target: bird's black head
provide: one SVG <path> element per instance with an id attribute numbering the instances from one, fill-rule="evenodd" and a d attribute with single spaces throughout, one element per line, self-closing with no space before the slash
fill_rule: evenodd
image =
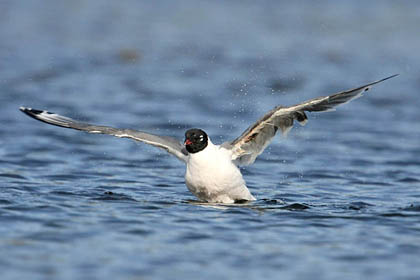
<path id="1" fill-rule="evenodd" d="M 200 129 L 189 129 L 185 134 L 185 140 L 184 144 L 186 149 L 189 153 L 196 153 L 201 151 L 208 146 L 208 137 L 206 133 L 202 130 Z"/>

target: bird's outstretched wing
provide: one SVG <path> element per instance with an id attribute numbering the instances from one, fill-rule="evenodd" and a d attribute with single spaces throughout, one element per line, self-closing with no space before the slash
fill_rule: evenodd
<path id="1" fill-rule="evenodd" d="M 301 125 L 305 125 L 307 118 L 305 111 L 312 112 L 318 112 L 334 110 L 336 106 L 346 103 L 361 96 L 363 92 L 368 91 L 373 85 L 394 77 L 399 74 L 396 74 L 380 80 L 352 89 L 327 96 L 315 98 L 299 104 L 287 107 L 279 106 L 270 111 L 243 132 L 239 137 L 232 141 L 224 143 L 222 146 L 232 150 L 232 158 L 238 165 L 248 165 L 253 163 L 258 155 L 261 154 L 271 141 L 279 129 L 285 134 L 293 127 L 294 120 L 298 121 Z"/>
<path id="2" fill-rule="evenodd" d="M 143 132 L 130 129 L 119 129 L 111 127 L 94 125 L 77 121 L 70 118 L 46 111 L 43 111 L 30 108 L 20 107 L 20 110 L 29 116 L 40 121 L 53 125 L 84 131 L 91 133 L 112 135 L 121 138 L 130 138 L 139 141 L 161 148 L 174 155 L 179 159 L 186 162 L 188 154 L 184 147 L 177 139 L 167 136 L 161 136 Z"/>

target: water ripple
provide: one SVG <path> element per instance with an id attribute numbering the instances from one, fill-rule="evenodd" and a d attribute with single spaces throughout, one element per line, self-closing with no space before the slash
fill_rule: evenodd
<path id="1" fill-rule="evenodd" d="M 0 133 L 0 257 L 1 279 L 299 279 L 417 279 L 420 274 L 420 194 L 419 190 L 420 116 L 418 92 L 420 78 L 415 70 L 420 68 L 418 25 L 419 5 L 413 1 L 398 5 L 391 1 L 317 1 L 309 7 L 300 1 L 227 1 L 223 2 L 161 1 L 110 1 L 105 5 L 97 1 L 47 1 L 42 6 L 36 1 L 0 1 L 0 102 L 2 106 Z M 395 73 L 401 73 L 399 77 L 378 85 L 363 97 L 330 113 L 309 113 L 306 127 L 295 126 L 288 138 L 277 137 L 253 165 L 243 168 L 244 176 L 257 201 L 229 205 L 201 203 L 190 194 L 184 183 L 185 165 L 164 152 L 130 140 L 90 134 L 45 125 L 28 118 L 18 110 L 19 106 L 46 109 L 88 122 L 147 131 L 176 137 L 182 141 L 186 128 L 199 127 L 207 131 L 216 144 L 233 139 L 273 106 L 295 104 L 303 100 L 347 89 Z"/>

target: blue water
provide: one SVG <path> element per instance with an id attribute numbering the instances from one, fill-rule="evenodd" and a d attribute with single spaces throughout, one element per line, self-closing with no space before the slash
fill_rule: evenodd
<path id="1" fill-rule="evenodd" d="M 92 1 L 6 1 L 0 1 L 0 263 L 1 279 L 379 279 L 420 279 L 420 38 L 419 34 L 420 6 L 416 1 L 252 1 Z M 184 184 L 184 165 L 160 150 L 133 141 L 63 129 L 34 121 L 18 111 L 19 105 L 45 109 L 81 120 L 100 124 L 137 129 L 182 138 L 186 128 L 201 127 L 218 143 L 235 138 L 252 122 L 276 105 L 289 105 L 311 98 L 358 86 L 396 73 L 401 75 L 376 86 L 363 97 L 332 112 L 311 115 L 306 128 L 296 127 L 286 139 L 279 136 L 254 164 L 242 170 L 249 187 L 258 200 L 252 203 L 226 207 L 214 207 L 197 203 Z"/>

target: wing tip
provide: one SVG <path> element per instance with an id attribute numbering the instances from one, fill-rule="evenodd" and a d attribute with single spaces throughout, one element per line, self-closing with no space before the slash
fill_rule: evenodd
<path id="1" fill-rule="evenodd" d="M 40 120 L 45 122 L 45 119 L 43 118 L 48 117 L 45 115 L 52 115 L 53 113 L 43 110 L 34 109 L 29 107 L 24 107 L 22 106 L 18 109 L 28 116 L 35 119 Z"/>
<path id="2" fill-rule="evenodd" d="M 380 80 L 379 80 L 376 82 L 375 83 L 383 82 L 383 81 L 396 77 L 400 75 L 399 73 L 395 74 L 394 74 Z"/>
<path id="3" fill-rule="evenodd" d="M 34 109 L 29 107 L 25 107 L 21 106 L 20 108 L 19 106 L 19 110 L 25 113 L 29 113 L 34 114 L 36 115 L 41 114 L 46 111 Z"/>
<path id="4" fill-rule="evenodd" d="M 25 107 L 21 106 L 20 108 L 19 106 L 19 110 L 23 112 L 23 113 L 27 113 L 31 111 L 32 109 L 33 108 Z"/>
<path id="5" fill-rule="evenodd" d="M 355 97 L 357 98 L 361 96 L 362 96 L 363 92 L 370 91 L 372 87 L 373 86 L 377 84 L 392 78 L 399 76 L 400 74 L 397 73 L 384 78 L 373 82 L 358 89 L 363 89 L 363 91 L 357 96 Z"/>
<path id="6" fill-rule="evenodd" d="M 389 79 L 400 75 L 401 74 L 397 73 L 395 74 L 394 74 L 384 79 Z"/>
<path id="7" fill-rule="evenodd" d="M 21 106 L 22 107 L 18 107 L 20 108 L 18 109 L 24 113 L 32 115 L 51 114 L 55 114 L 54 113 L 43 110 L 34 109 L 29 107 L 25 107 Z"/>

